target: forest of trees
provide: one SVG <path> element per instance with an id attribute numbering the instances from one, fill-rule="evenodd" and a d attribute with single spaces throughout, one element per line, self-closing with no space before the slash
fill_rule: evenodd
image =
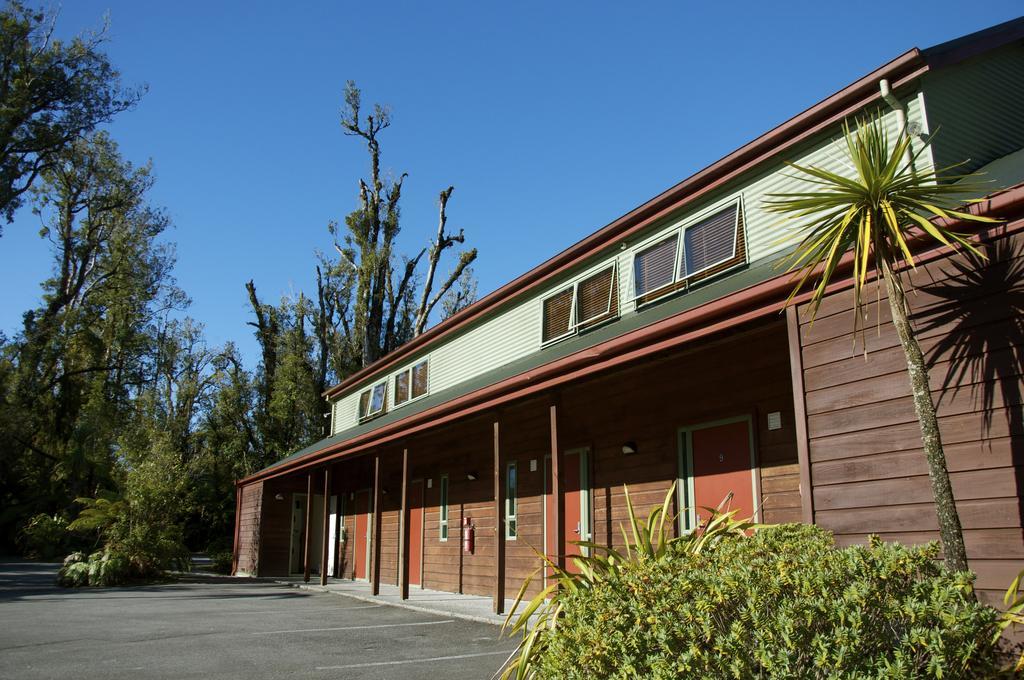
<path id="1" fill-rule="evenodd" d="M 247 363 L 234 344 L 210 346 L 201 323 L 188 315 L 190 298 L 204 291 L 182 291 L 174 277 L 175 249 L 165 236 L 170 223 L 166 212 L 149 201 L 153 178 L 150 164 L 136 165 L 124 158 L 105 124 L 144 99 L 145 89 L 125 86 L 104 52 L 105 28 L 63 42 L 54 36 L 55 17 L 12 0 L 0 15 L 0 208 L 10 230 L 15 213 L 31 210 L 38 216 L 52 255 L 52 270 L 37 306 L 24 312 L 22 326 L 0 340 L 0 549 L 51 558 L 73 549 L 113 547 L 132 559 L 161 568 L 194 550 L 230 551 L 235 501 L 233 482 L 325 436 L 323 390 L 473 302 L 477 292 L 472 270 L 476 249 L 463 250 L 466 235 L 450 231 L 446 217 L 453 186 L 439 192 L 437 233 L 423 235 L 424 248 L 407 256 L 396 249 L 404 173 L 392 180 L 382 168 L 381 134 L 392 124 L 389 110 L 379 105 L 366 109 L 354 82 L 344 86 L 340 128 L 368 152 L 369 177 L 357 181 L 358 203 L 343 220 L 325 226 L 326 253 L 309 246 L 317 290 L 273 300 L 260 287 L 258 278 L 238 282 L 238 296 L 252 308 L 249 326 L 237 332 L 255 334 L 260 354 Z"/>

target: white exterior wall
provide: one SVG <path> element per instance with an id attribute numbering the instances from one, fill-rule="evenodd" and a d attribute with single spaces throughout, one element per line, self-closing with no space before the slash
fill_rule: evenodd
<path id="1" fill-rule="evenodd" d="M 507 307 L 463 332 L 411 358 L 398 369 L 363 383 L 333 402 L 334 434 L 358 425 L 357 411 L 360 393 L 385 378 L 389 381 L 387 411 L 395 410 L 393 388 L 395 375 L 425 357 L 429 358 L 429 387 L 431 393 L 448 389 L 503 365 L 541 350 L 541 299 L 617 260 L 620 316 L 634 312 L 632 272 L 632 254 L 648 243 L 692 220 L 702 212 L 741 198 L 749 264 L 768 259 L 796 243 L 799 225 L 784 222 L 782 215 L 766 211 L 762 202 L 773 193 L 799 190 L 807 186 L 791 177 L 797 173 L 780 159 L 769 163 L 709 197 L 690 206 L 677 218 L 629 239 L 625 251 L 616 247 L 596 256 L 587 265 L 521 302 Z M 831 136 L 800 156 L 782 155 L 786 159 L 802 165 L 812 165 L 851 177 L 855 170 L 844 159 L 845 146 L 841 129 L 836 128 Z M 910 121 L 922 122 L 920 98 L 915 92 L 906 102 Z M 890 111 L 885 116 L 892 137 L 897 133 L 896 115 Z M 918 168 L 932 167 L 931 153 L 927 150 L 918 161 Z"/>

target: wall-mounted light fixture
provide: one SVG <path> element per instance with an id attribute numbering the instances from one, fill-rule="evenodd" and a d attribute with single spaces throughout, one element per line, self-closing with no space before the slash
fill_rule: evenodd
<path id="1" fill-rule="evenodd" d="M 275 496 L 275 500 L 279 501 L 283 501 L 284 499 L 284 495 L 281 493 L 277 493 Z"/>
<path id="2" fill-rule="evenodd" d="M 473 471 L 469 471 L 467 474 L 467 480 L 472 481 L 476 481 L 478 478 L 478 472 L 474 470 Z"/>
<path id="3" fill-rule="evenodd" d="M 628 441 L 623 444 L 621 448 L 623 455 L 631 455 L 636 453 L 637 449 L 636 442 Z"/>

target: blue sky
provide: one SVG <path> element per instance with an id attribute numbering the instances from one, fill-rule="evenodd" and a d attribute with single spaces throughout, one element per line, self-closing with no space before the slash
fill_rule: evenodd
<path id="1" fill-rule="evenodd" d="M 339 131 L 338 114 L 345 80 L 354 79 L 364 92 L 364 101 L 391 104 L 395 122 L 382 138 L 385 168 L 394 173 L 409 172 L 402 204 L 405 252 L 417 251 L 436 230 L 436 194 L 451 183 L 456 189 L 448 208 L 450 226 L 463 228 L 481 254 L 475 266 L 481 296 L 569 246 L 632 208 L 912 47 L 929 46 L 1018 16 L 1020 2 L 689 2 L 655 3 L 555 2 L 158 2 L 74 0 L 63 6 L 59 28 L 66 35 L 97 25 L 108 10 L 112 23 L 108 52 L 128 84 L 148 83 L 149 92 L 137 109 L 119 116 L 109 128 L 127 158 L 140 163 L 152 157 L 158 179 L 151 202 L 166 208 L 175 225 L 166 236 L 178 246 L 177 279 L 193 300 L 189 314 L 205 324 L 211 344 L 236 340 L 252 366 L 257 357 L 243 283 L 253 277 L 264 300 L 313 288 L 314 249 L 330 250 L 327 221 L 342 218 L 355 206 L 357 180 L 367 172 L 365 148 Z M 51 266 L 46 243 L 38 238 L 38 220 L 25 209 L 0 237 L 0 332 L 17 333 L 22 312 L 38 303 L 39 286 Z"/>

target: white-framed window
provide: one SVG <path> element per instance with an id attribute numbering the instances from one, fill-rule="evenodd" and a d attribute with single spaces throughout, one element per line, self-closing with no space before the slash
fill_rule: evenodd
<path id="1" fill-rule="evenodd" d="M 542 299 L 542 331 L 541 344 L 547 344 L 572 335 L 581 330 L 618 316 L 618 283 L 617 266 L 613 263 L 587 275 Z"/>
<path id="2" fill-rule="evenodd" d="M 746 257 L 740 200 L 738 198 L 703 213 L 683 224 L 668 234 L 662 235 L 638 248 L 633 254 L 633 299 L 643 304 L 744 263 Z"/>
<path id="3" fill-rule="evenodd" d="M 360 393 L 359 406 L 359 420 L 365 420 L 383 414 L 386 408 L 387 396 L 387 380 L 378 383 Z"/>
<path id="4" fill-rule="evenodd" d="M 515 540 L 517 536 L 518 479 L 516 462 L 509 462 L 506 467 L 505 488 L 505 539 Z"/>
<path id="5" fill-rule="evenodd" d="M 449 533 L 449 511 L 448 498 L 449 480 L 447 475 L 441 475 L 439 485 L 439 541 L 447 541 Z"/>
<path id="6" fill-rule="evenodd" d="M 429 391 L 429 364 L 426 358 L 394 375 L 394 398 L 396 407 L 425 396 Z"/>

